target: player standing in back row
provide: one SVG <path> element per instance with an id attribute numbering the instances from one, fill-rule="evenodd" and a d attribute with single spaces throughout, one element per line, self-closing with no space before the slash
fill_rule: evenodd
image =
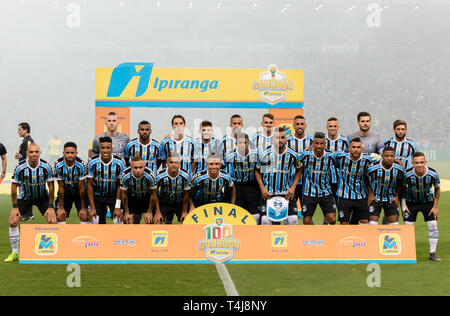
<path id="1" fill-rule="evenodd" d="M 402 200 L 402 206 L 404 221 L 405 224 L 413 225 L 416 221 L 418 212 L 422 212 L 424 219 L 428 226 L 429 235 L 430 254 L 429 259 L 437 262 L 441 261 L 436 254 L 436 249 L 439 235 L 437 226 L 438 214 L 438 205 L 440 197 L 440 183 L 439 176 L 436 170 L 427 166 L 425 156 L 422 152 L 418 152 L 413 155 L 412 162 L 413 167 L 407 170 L 404 179 L 404 183 L 406 196 Z"/>
<path id="2" fill-rule="evenodd" d="M 173 131 L 171 136 L 164 139 L 161 143 L 161 160 L 165 162 L 170 153 L 174 151 L 178 153 L 181 159 L 181 169 L 185 170 L 190 175 L 192 175 L 195 168 L 195 141 L 189 136 L 185 135 L 185 129 L 186 125 L 184 117 L 180 115 L 175 115 L 172 119 L 171 123 Z"/>
<path id="3" fill-rule="evenodd" d="M 250 143 L 257 149 L 259 153 L 261 153 L 265 150 L 270 147 L 272 143 L 272 139 L 273 131 L 275 123 L 275 119 L 273 115 L 269 113 L 267 113 L 263 115 L 263 116 L 261 124 L 262 128 L 262 132 L 258 133 L 257 134 L 253 136 Z"/>
<path id="4" fill-rule="evenodd" d="M 391 138 L 384 141 L 384 147 L 391 147 L 395 149 L 396 162 L 403 166 L 405 170 L 409 169 L 412 165 L 411 164 L 412 158 L 415 152 L 417 152 L 417 147 L 413 140 L 406 138 L 407 129 L 407 125 L 406 121 L 402 120 L 397 120 L 393 123 L 393 127 L 395 136 Z"/>
<path id="5" fill-rule="evenodd" d="M 141 157 L 145 162 L 147 167 L 155 174 L 157 173 L 160 163 L 161 147 L 159 143 L 151 138 L 152 129 L 151 128 L 151 124 L 147 121 L 141 121 L 138 125 L 138 133 L 139 137 L 132 140 L 126 145 L 125 152 L 125 157 L 128 167 L 130 164 L 130 160 L 137 156 Z"/>

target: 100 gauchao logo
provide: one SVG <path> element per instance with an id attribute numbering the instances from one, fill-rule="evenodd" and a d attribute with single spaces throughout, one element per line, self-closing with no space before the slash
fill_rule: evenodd
<path id="1" fill-rule="evenodd" d="M 233 236 L 233 229 L 232 225 L 226 224 L 223 219 L 224 218 L 217 217 L 212 225 L 210 224 L 204 227 L 205 235 L 205 239 L 199 241 L 199 246 L 200 250 L 205 250 L 206 258 L 211 261 L 217 263 L 223 263 L 230 260 L 234 257 L 234 251 L 239 250 L 240 246 L 240 240 L 234 239 Z"/>
<path id="2" fill-rule="evenodd" d="M 283 101 L 287 99 L 287 91 L 292 91 L 294 88 L 294 81 L 287 79 L 287 75 L 284 73 L 279 71 L 276 65 L 273 64 L 268 66 L 268 71 L 260 74 L 259 80 L 252 81 L 252 90 L 256 90 L 259 91 L 259 96 L 261 100 L 271 105 L 274 105 Z"/>

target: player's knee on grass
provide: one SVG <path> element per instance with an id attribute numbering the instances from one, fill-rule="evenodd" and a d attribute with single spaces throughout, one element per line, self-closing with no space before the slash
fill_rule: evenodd
<path id="1" fill-rule="evenodd" d="M 329 225 L 335 225 L 336 223 L 336 214 L 332 213 L 328 213 L 326 216 L 327 220 Z"/>

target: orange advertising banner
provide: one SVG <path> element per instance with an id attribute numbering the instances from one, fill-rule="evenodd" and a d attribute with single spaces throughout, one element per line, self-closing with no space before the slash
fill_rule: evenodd
<path id="1" fill-rule="evenodd" d="M 248 264 L 269 263 L 381 263 L 394 264 L 416 263 L 416 255 L 414 225 L 386 226 L 325 226 L 321 225 L 311 226 L 300 226 L 278 225 L 274 226 L 236 225 L 227 224 L 223 218 L 216 217 L 211 224 L 203 225 L 27 225 L 21 225 L 20 246 L 20 264 L 67 264 L 71 263 L 88 264 L 198 264 L 214 262 L 220 262 Z"/>
<path id="2" fill-rule="evenodd" d="M 97 135 L 107 132 L 105 123 L 106 117 L 110 112 L 116 112 L 119 121 L 118 132 L 123 133 L 130 136 L 130 108 L 117 108 L 99 107 L 95 107 L 95 135 Z"/>
<path id="3" fill-rule="evenodd" d="M 280 127 L 284 127 L 286 131 L 288 131 L 287 135 L 293 135 L 295 131 L 293 129 L 293 120 L 295 116 L 300 115 L 304 115 L 304 110 L 303 108 L 293 109 L 279 109 L 273 108 L 269 110 L 270 114 L 274 115 L 275 119 L 275 126 Z"/>

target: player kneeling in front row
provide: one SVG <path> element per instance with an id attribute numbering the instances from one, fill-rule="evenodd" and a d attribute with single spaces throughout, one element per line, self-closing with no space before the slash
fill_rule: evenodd
<path id="1" fill-rule="evenodd" d="M 95 223 L 102 224 L 106 224 L 107 209 L 114 210 L 113 219 L 115 224 L 121 224 L 123 220 L 123 215 L 120 207 L 121 205 L 120 178 L 122 173 L 125 168 L 125 162 L 120 158 L 112 154 L 113 147 L 111 138 L 107 136 L 99 139 L 99 146 L 100 154 L 93 156 L 88 165 L 88 184 L 87 188 L 89 201 L 90 205 L 89 220 Z"/>
<path id="2" fill-rule="evenodd" d="M 405 172 L 402 166 L 394 162 L 395 160 L 395 150 L 391 147 L 384 147 L 382 155 L 382 160 L 369 168 L 367 172 L 368 174 L 370 184 L 368 200 L 370 225 L 378 225 L 378 222 L 381 211 L 383 209 L 390 225 L 398 225 L 399 209 L 399 195 L 401 186 L 403 182 L 403 177 Z"/>
<path id="3" fill-rule="evenodd" d="M 83 160 L 80 159 L 77 155 L 77 145 L 72 142 L 68 142 L 64 146 L 63 156 L 56 161 L 54 165 L 54 178 L 58 183 L 58 197 L 55 203 L 57 220 L 58 224 L 65 224 L 68 217 L 69 217 L 73 204 L 75 204 L 81 224 L 89 224 L 88 217 L 88 211 L 86 205 L 86 200 L 85 179 L 87 168 Z"/>
<path id="4" fill-rule="evenodd" d="M 441 261 L 436 254 L 436 249 L 438 241 L 438 230 L 437 226 L 438 214 L 438 206 L 440 195 L 440 183 L 439 176 L 436 170 L 426 165 L 425 155 L 421 152 L 418 152 L 413 155 L 412 162 L 413 167 L 407 170 L 405 175 L 404 182 L 406 196 L 402 201 L 402 206 L 404 221 L 405 224 L 413 225 L 416 221 L 418 212 L 423 212 L 424 219 L 428 226 L 429 234 L 430 254 L 429 259 L 437 262 Z"/>
<path id="5" fill-rule="evenodd" d="M 260 202 L 261 214 L 261 225 L 270 225 L 272 222 L 279 223 L 286 220 L 288 225 L 298 225 L 298 214 L 295 193 L 295 189 L 300 178 L 301 172 L 299 157 L 297 153 L 286 146 L 287 141 L 284 128 L 276 128 L 272 137 L 272 146 L 260 154 L 255 172 L 255 176 L 261 192 L 262 197 Z"/>
<path id="6" fill-rule="evenodd" d="M 156 178 L 152 171 L 146 167 L 146 164 L 142 157 L 136 155 L 131 161 L 131 167 L 128 168 L 123 172 L 121 182 L 121 193 L 124 212 L 124 222 L 127 224 L 139 224 L 143 214 L 147 224 L 153 223 L 152 209 L 155 203 L 156 195 Z M 162 217 L 160 212 L 156 218 L 158 224 Z"/>
<path id="7" fill-rule="evenodd" d="M 41 214 L 45 216 L 49 224 L 56 224 L 56 215 L 53 207 L 54 185 L 51 166 L 44 161 L 40 159 L 40 149 L 38 145 L 34 143 L 27 148 L 27 159 L 20 162 L 17 166 L 14 172 L 11 188 L 11 197 L 13 205 L 9 220 L 9 232 L 12 252 L 4 262 L 18 261 L 19 257 L 19 230 L 18 226 L 23 215 L 31 212 L 33 205 L 38 207 Z M 19 197 L 17 197 L 17 188 L 20 187 Z"/>
<path id="8" fill-rule="evenodd" d="M 223 163 L 222 162 L 222 155 L 213 153 L 208 156 L 206 166 L 207 164 L 207 170 L 201 172 L 195 175 L 192 181 L 192 200 L 195 207 L 199 207 L 206 204 L 213 203 L 223 202 L 235 204 L 236 196 L 235 186 L 231 177 L 228 173 L 221 171 Z"/>

